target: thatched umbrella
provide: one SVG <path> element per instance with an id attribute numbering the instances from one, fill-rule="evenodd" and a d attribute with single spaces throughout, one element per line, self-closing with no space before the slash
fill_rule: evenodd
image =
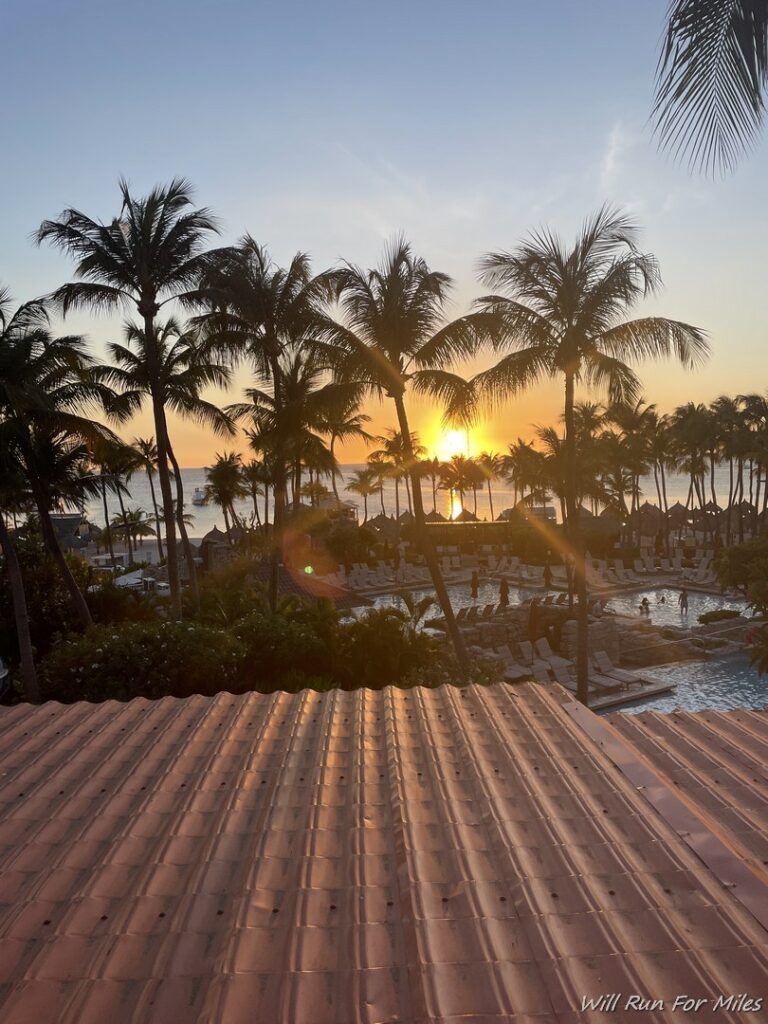
<path id="1" fill-rule="evenodd" d="M 674 528 L 686 525 L 690 517 L 689 511 L 681 502 L 677 501 L 674 505 L 670 506 L 667 513 L 667 517 L 670 525 Z"/>
<path id="2" fill-rule="evenodd" d="M 447 522 L 446 517 L 439 512 L 434 510 L 425 515 L 425 521 L 430 523 Z"/>
<path id="3" fill-rule="evenodd" d="M 467 509 L 462 509 L 460 513 L 454 518 L 453 522 L 479 522 L 478 517 L 473 513 Z"/>

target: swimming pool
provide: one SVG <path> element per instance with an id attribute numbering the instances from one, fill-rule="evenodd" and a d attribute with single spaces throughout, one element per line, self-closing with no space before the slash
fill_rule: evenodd
<path id="1" fill-rule="evenodd" d="M 634 713 L 651 710 L 661 712 L 668 712 L 678 709 L 697 711 L 709 709 L 720 710 L 732 710 L 742 708 L 768 708 L 768 676 L 761 677 L 745 655 L 738 652 L 716 656 L 704 661 L 684 662 L 640 670 L 643 676 L 667 680 L 676 683 L 676 690 L 658 697 L 613 709 L 617 712 Z"/>
<path id="2" fill-rule="evenodd" d="M 688 614 L 681 613 L 678 603 L 681 588 L 657 587 L 627 594 L 611 595 L 606 608 L 618 614 L 636 617 L 640 615 L 639 606 L 644 597 L 648 599 L 649 607 L 648 620 L 658 625 L 669 626 L 675 625 L 693 626 L 698 625 L 698 616 L 704 613 L 721 609 L 746 610 L 747 604 L 746 600 L 721 595 L 688 591 Z"/>
<path id="3" fill-rule="evenodd" d="M 453 584 L 448 587 L 452 606 L 456 612 L 461 608 L 476 605 L 481 608 L 488 604 L 499 604 L 499 582 L 486 580 L 479 584 L 477 600 L 472 598 L 470 584 Z M 542 598 L 545 594 L 540 590 L 527 589 L 510 585 L 509 592 L 509 606 L 520 604 L 525 600 L 537 595 Z M 402 606 L 402 602 L 396 595 L 387 593 L 374 598 L 375 607 Z M 425 596 L 436 596 L 433 588 L 422 588 L 412 591 L 414 599 L 418 601 Z M 426 618 L 439 618 L 443 614 L 437 604 L 427 614 Z"/>
<path id="4" fill-rule="evenodd" d="M 689 591 L 689 609 L 687 615 L 681 614 L 678 604 L 679 588 L 657 587 L 635 592 L 613 595 L 607 599 L 607 610 L 617 614 L 640 618 L 639 605 L 644 597 L 649 600 L 650 611 L 647 617 L 650 622 L 664 626 L 698 626 L 698 616 L 706 612 L 722 609 L 746 610 L 746 602 L 742 599 Z M 499 582 L 495 580 L 485 580 L 480 583 L 477 600 L 472 598 L 469 584 L 455 584 L 448 587 L 454 610 L 475 604 L 481 606 L 499 601 Z M 535 596 L 543 598 L 546 592 L 541 589 L 531 589 L 510 585 L 509 598 L 511 607 Z M 382 607 L 400 604 L 399 599 L 390 593 L 375 598 L 375 606 Z M 423 588 L 412 592 L 417 600 L 426 595 L 434 595 L 432 588 Z M 440 610 L 437 606 L 428 613 L 427 618 L 440 617 Z"/>

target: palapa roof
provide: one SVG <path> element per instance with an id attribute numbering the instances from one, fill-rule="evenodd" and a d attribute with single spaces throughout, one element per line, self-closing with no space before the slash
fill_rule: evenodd
<path id="1" fill-rule="evenodd" d="M 4 1024 L 169 1024 L 309 1024 L 574 1022 L 593 1018 L 579 1012 L 582 998 L 620 992 L 663 998 L 763 991 L 768 968 L 766 712 L 597 718 L 558 687 L 489 686 L 256 694 L 0 708 L 0 1018 Z M 669 1021 L 667 1013 L 650 1011 L 643 1021 Z"/>

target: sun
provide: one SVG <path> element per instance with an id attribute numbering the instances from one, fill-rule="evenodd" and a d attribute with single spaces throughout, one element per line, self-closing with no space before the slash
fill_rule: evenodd
<path id="1" fill-rule="evenodd" d="M 446 429 L 439 434 L 435 443 L 435 455 L 441 461 L 448 461 L 455 455 L 469 456 L 470 443 L 468 431 L 464 429 Z"/>

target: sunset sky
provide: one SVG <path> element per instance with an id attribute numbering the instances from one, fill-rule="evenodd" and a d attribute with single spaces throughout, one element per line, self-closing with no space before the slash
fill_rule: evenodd
<path id="1" fill-rule="evenodd" d="M 607 200 L 631 210 L 643 227 L 642 244 L 659 258 L 666 291 L 640 312 L 656 311 L 703 326 L 709 333 L 714 355 L 695 376 L 663 363 L 642 369 L 647 397 L 664 409 L 689 400 L 708 401 L 720 393 L 764 390 L 768 312 L 765 294 L 767 215 L 768 146 L 766 142 L 728 179 L 714 181 L 693 176 L 656 150 L 647 122 L 666 0 L 532 3 L 513 0 L 363 3 L 273 3 L 200 0 L 135 0 L 130 5 L 110 0 L 5 0 L 0 76 L 4 106 L 0 250 L 0 279 L 20 301 L 51 290 L 70 276 L 71 264 L 52 250 L 35 248 L 29 237 L 40 222 L 70 204 L 105 220 L 118 213 L 117 178 L 124 174 L 138 193 L 177 174 L 195 182 L 198 200 L 219 215 L 225 242 L 248 231 L 283 262 L 299 248 L 310 252 L 318 272 L 343 257 L 368 267 L 378 260 L 385 241 L 401 231 L 430 264 L 456 278 L 454 313 L 462 312 L 481 291 L 475 276 L 476 259 L 488 249 L 511 248 L 529 230 L 547 223 L 569 238 L 586 215 Z M 559 415 L 560 383 L 546 383 L 475 429 L 470 449 L 503 449 L 508 442 Z M 191 424 L 172 425 L 182 464 L 203 466 L 222 445 Z M 119 321 L 78 316 L 65 326 L 88 334 L 96 352 L 119 333 Z M 439 431 L 434 408 L 414 408 L 413 423 L 432 450 Z M 394 424 L 391 410 L 371 407 L 375 431 Z M 146 415 L 127 428 L 127 435 L 152 433 Z M 360 461 L 364 450 L 350 444 L 342 461 Z"/>

